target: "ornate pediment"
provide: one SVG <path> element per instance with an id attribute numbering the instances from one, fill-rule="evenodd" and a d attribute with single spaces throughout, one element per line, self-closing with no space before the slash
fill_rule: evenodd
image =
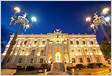
<path id="1" fill-rule="evenodd" d="M 63 40 L 64 42 L 65 38 L 65 34 L 63 33 L 62 32 L 60 29 L 56 29 L 56 31 L 55 29 L 53 33 L 49 33 L 49 40 L 56 43 L 62 43 Z"/>

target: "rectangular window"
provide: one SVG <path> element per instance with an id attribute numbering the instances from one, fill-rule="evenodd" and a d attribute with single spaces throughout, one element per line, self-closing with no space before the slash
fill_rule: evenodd
<path id="1" fill-rule="evenodd" d="M 71 51 L 74 52 L 74 50 Z"/>
<path id="2" fill-rule="evenodd" d="M 27 41 L 25 41 L 24 44 L 25 46 L 27 43 Z"/>
<path id="3" fill-rule="evenodd" d="M 20 44 L 21 46 L 23 43 L 23 41 L 21 41 Z"/>
<path id="4" fill-rule="evenodd" d="M 41 50 L 41 54 L 43 57 L 44 53 L 44 50 Z"/>
<path id="5" fill-rule="evenodd" d="M 32 57 L 30 63 L 33 63 L 33 59 Z"/>
<path id="6" fill-rule="evenodd" d="M 73 41 L 70 41 L 71 46 L 73 43 Z"/>
<path id="7" fill-rule="evenodd" d="M 40 58 L 40 63 L 43 63 L 43 58 Z"/>
<path id="8" fill-rule="evenodd" d="M 90 44 L 93 45 L 93 41 L 90 41 Z"/>
<path id="9" fill-rule="evenodd" d="M 81 57 L 79 60 L 80 60 L 80 63 L 84 62 L 83 61 Z"/>
<path id="10" fill-rule="evenodd" d="M 83 41 L 83 45 L 85 45 L 85 41 Z"/>
<path id="11" fill-rule="evenodd" d="M 87 62 L 90 62 L 90 58 L 87 58 Z"/>
<path id="12" fill-rule="evenodd" d="M 75 63 L 75 58 L 72 58 L 72 63 Z"/>
<path id="13" fill-rule="evenodd" d="M 96 57 L 96 61 L 99 62 L 100 62 L 100 61 L 99 57 Z"/>
<path id="14" fill-rule="evenodd" d="M 18 63 L 22 63 L 22 58 L 19 58 Z"/>
<path id="15" fill-rule="evenodd" d="M 33 43 L 36 44 L 38 42 L 36 41 Z"/>
<path id="16" fill-rule="evenodd" d="M 76 44 L 79 45 L 79 41 L 76 41 Z"/>
<path id="17" fill-rule="evenodd" d="M 32 50 L 31 56 L 32 55 L 36 54 L 35 53 L 35 50 Z"/>
<path id="18" fill-rule="evenodd" d="M 42 41 L 42 44 L 45 44 L 45 41 Z"/>

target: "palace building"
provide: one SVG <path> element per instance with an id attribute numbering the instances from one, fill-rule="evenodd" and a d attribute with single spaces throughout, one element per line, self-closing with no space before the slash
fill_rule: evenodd
<path id="1" fill-rule="evenodd" d="M 16 43 L 13 47 L 13 49 L 11 53 L 10 54 L 10 59 L 7 64 L 12 64 L 16 66 L 20 66 L 25 65 L 33 66 L 37 65 L 41 63 L 59 63 L 57 62 L 68 63 L 80 64 L 87 65 L 89 63 L 106 63 L 106 62 L 98 44 L 96 39 L 96 35 L 92 35 L 84 34 L 83 35 L 79 34 L 72 34 L 62 33 L 59 29 L 55 29 L 57 30 L 52 33 L 44 34 L 32 34 L 28 35 L 24 34 L 24 35 L 22 34 L 17 36 Z M 10 45 L 10 43 L 14 35 L 11 35 L 10 37 L 10 41 L 9 41 L 3 54 L 2 55 L 2 61 L 7 52 L 7 50 Z"/>

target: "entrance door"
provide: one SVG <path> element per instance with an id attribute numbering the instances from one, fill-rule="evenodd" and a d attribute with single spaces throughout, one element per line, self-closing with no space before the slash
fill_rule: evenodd
<path id="1" fill-rule="evenodd" d="M 57 62 L 61 62 L 61 58 L 62 60 L 60 52 L 56 52 L 55 57 L 55 61 Z"/>

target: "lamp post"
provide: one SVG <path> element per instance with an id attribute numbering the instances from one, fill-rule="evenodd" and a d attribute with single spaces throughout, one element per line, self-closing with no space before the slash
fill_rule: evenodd
<path id="1" fill-rule="evenodd" d="M 90 24 L 90 26 L 93 29 L 96 34 L 98 28 L 101 27 L 101 28 L 106 38 L 110 42 L 110 40 L 106 32 L 105 31 L 103 26 L 107 26 L 107 27 L 110 27 L 111 26 L 111 23 L 110 22 L 111 20 L 110 20 L 110 15 L 107 14 L 109 13 L 110 9 L 109 7 L 106 7 L 106 8 L 102 9 L 102 11 L 100 13 L 99 12 L 94 13 L 94 16 L 88 16 L 88 17 L 86 17 L 86 22 L 88 22 Z M 98 14 L 99 13 L 99 14 Z"/>
<path id="2" fill-rule="evenodd" d="M 19 7 L 15 7 L 14 10 L 15 11 L 13 16 L 11 16 L 10 20 L 11 18 L 10 25 L 14 25 L 18 24 L 19 25 L 15 33 L 13 38 L 10 43 L 10 45 L 6 53 L 6 55 L 5 55 L 3 60 L 1 64 L 2 66 L 2 68 L 7 68 L 5 67 L 8 62 L 10 58 L 10 54 L 14 45 L 15 45 L 17 36 L 19 31 L 20 31 L 20 30 L 22 26 L 26 29 L 30 27 L 31 25 L 31 24 L 27 18 L 26 19 L 27 13 L 26 12 L 23 14 L 21 14 L 21 9 Z M 19 16 L 15 14 L 19 13 L 20 15 Z"/>

